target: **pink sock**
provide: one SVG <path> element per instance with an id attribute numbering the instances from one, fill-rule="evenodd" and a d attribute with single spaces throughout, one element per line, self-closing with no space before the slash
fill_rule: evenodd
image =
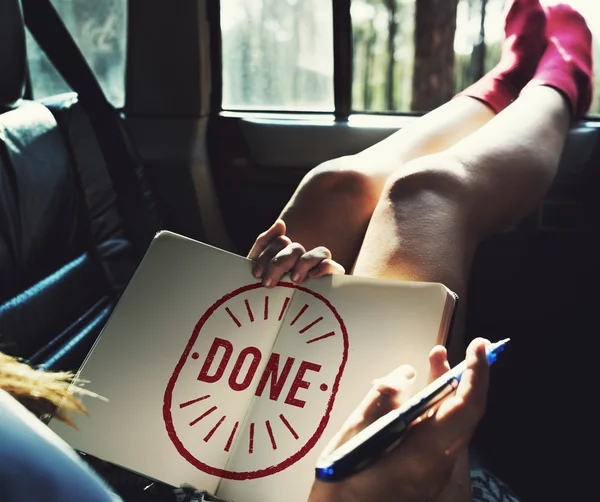
<path id="1" fill-rule="evenodd" d="M 536 73 L 528 86 L 545 85 L 552 87 L 561 92 L 569 103 L 573 119 L 577 119 L 585 114 L 588 110 L 592 99 L 593 83 L 592 36 L 584 18 L 576 11 L 568 5 L 562 4 L 547 8 L 547 30 L 548 46 L 538 66 Z"/>
<path id="2" fill-rule="evenodd" d="M 518 97 L 521 90 L 533 76 L 539 61 L 546 47 L 546 16 L 538 0 L 512 0 L 508 5 L 505 24 L 505 38 L 500 63 L 478 81 L 457 95 L 460 96 L 469 96 L 484 102 L 497 113 L 502 110 Z"/>

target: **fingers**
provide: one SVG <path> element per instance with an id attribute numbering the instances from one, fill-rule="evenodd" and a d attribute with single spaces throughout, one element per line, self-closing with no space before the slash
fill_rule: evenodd
<path id="1" fill-rule="evenodd" d="M 252 273 L 257 278 L 262 278 L 263 285 L 267 287 L 276 285 L 282 275 L 291 269 L 296 261 L 305 251 L 301 245 L 292 243 L 288 237 L 281 235 L 274 238 L 263 250 L 252 266 Z"/>
<path id="2" fill-rule="evenodd" d="M 445 347 L 440 345 L 436 345 L 431 351 L 429 355 L 430 369 L 430 380 L 432 381 L 438 378 L 451 369 L 447 359 L 447 351 Z"/>
<path id="3" fill-rule="evenodd" d="M 335 261 L 331 259 L 325 259 L 316 266 L 309 271 L 308 276 L 309 277 L 314 279 L 328 275 L 332 275 L 336 274 L 343 275 L 345 274 L 345 270 L 343 266 Z"/>
<path id="4" fill-rule="evenodd" d="M 268 230 L 259 235 L 248 255 L 253 262 L 252 269 L 253 276 L 261 280 L 265 287 L 274 287 L 285 273 L 291 272 L 292 281 L 298 284 L 304 281 L 307 277 L 316 278 L 333 274 L 345 274 L 344 268 L 332 259 L 331 252 L 325 247 L 317 247 L 307 252 L 301 244 L 293 242 L 285 235 L 286 226 L 283 220 L 278 219 Z"/>
<path id="5" fill-rule="evenodd" d="M 342 266 L 330 258 L 331 254 L 327 248 L 319 247 L 307 252 L 303 246 L 298 243 L 290 242 L 286 236 L 279 236 L 270 244 L 266 248 L 255 262 L 252 269 L 255 278 L 262 278 L 263 285 L 267 287 L 275 286 L 284 274 L 290 271 L 292 281 L 297 284 L 302 283 L 307 277 L 316 278 L 334 274 L 344 274 L 345 270 Z"/>
<path id="6" fill-rule="evenodd" d="M 286 227 L 285 222 L 281 219 L 277 219 L 270 228 L 258 236 L 247 257 L 252 260 L 256 260 L 272 241 L 281 236 L 284 236 L 286 232 Z"/>
<path id="7" fill-rule="evenodd" d="M 489 365 L 486 355 L 486 347 L 490 345 L 490 341 L 482 338 L 475 338 L 469 345 L 467 349 L 466 359 L 468 368 L 463 375 L 456 394 L 471 406 L 485 408 L 488 388 L 489 384 Z"/>
<path id="8" fill-rule="evenodd" d="M 479 338 L 472 341 L 467 350 L 466 360 L 468 366 L 462 376 L 455 395 L 448 398 L 442 402 L 434 416 L 418 425 L 421 431 L 418 437 L 424 455 L 434 455 L 444 451 L 447 456 L 453 456 L 458 449 L 469 441 L 485 411 L 487 394 L 489 382 L 489 366 L 487 360 L 485 348 L 489 341 Z"/>
<path id="9" fill-rule="evenodd" d="M 367 396 L 361 404 L 363 419 L 362 428 L 366 427 L 392 410 L 397 408 L 410 397 L 412 390 L 416 374 L 414 368 L 408 365 L 402 365 L 383 378 L 377 379 L 373 382 L 373 386 Z"/>
<path id="10" fill-rule="evenodd" d="M 484 413 L 489 380 L 489 369 L 485 349 L 489 342 L 481 338 L 473 340 L 468 348 L 466 358 L 468 366 L 461 379 L 456 394 L 443 401 L 433 416 L 415 425 L 401 447 L 392 453 L 389 460 L 392 470 L 394 459 L 398 461 L 401 455 L 414 460 L 412 464 L 416 470 L 413 475 L 417 477 L 426 475 L 427 471 L 438 470 L 439 474 L 449 472 L 462 448 L 469 442 L 473 433 Z M 438 378 L 447 367 L 446 352 L 437 346 L 430 353 L 431 375 Z M 422 473 L 421 466 L 429 466 Z"/>
<path id="11" fill-rule="evenodd" d="M 300 283 L 304 281 L 311 270 L 316 267 L 325 260 L 331 260 L 331 252 L 326 247 L 317 247 L 302 255 L 294 266 L 291 272 L 291 278 L 293 282 Z"/>
<path id="12" fill-rule="evenodd" d="M 485 410 L 487 394 L 489 383 L 489 366 L 486 355 L 486 347 L 491 342 L 481 338 L 476 338 L 468 346 L 466 355 L 467 367 L 462 376 L 455 395 L 442 403 L 437 413 L 439 420 L 459 420 L 463 422 L 464 427 L 467 431 L 471 426 L 476 425 L 481 418 Z M 460 419 L 453 419 L 454 414 L 460 415 Z"/>
<path id="13" fill-rule="evenodd" d="M 270 287 L 276 285 L 284 274 L 292 270 L 301 260 L 306 251 L 304 247 L 298 243 L 291 243 L 282 249 L 272 258 L 267 262 L 262 275 L 263 283 L 266 287 Z M 264 252 L 259 261 L 268 257 L 268 253 Z"/>

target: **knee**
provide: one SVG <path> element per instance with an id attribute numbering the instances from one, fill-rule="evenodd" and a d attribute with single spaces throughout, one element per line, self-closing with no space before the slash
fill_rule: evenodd
<path id="1" fill-rule="evenodd" d="M 324 162 L 310 171 L 305 177 L 302 184 L 314 194 L 319 194 L 329 198 L 356 201 L 376 199 L 379 194 L 375 180 L 356 166 L 353 157 L 344 157 Z"/>
<path id="2" fill-rule="evenodd" d="M 409 162 L 388 178 L 380 199 L 379 204 L 385 214 L 392 215 L 398 227 L 405 232 L 415 231 L 420 235 L 449 240 L 460 239 L 470 242 L 477 242 L 480 237 L 476 212 L 477 203 L 474 199 L 472 184 L 463 165 L 453 158 L 444 154 L 437 154 Z"/>
<path id="3" fill-rule="evenodd" d="M 428 202 L 441 202 L 461 206 L 466 210 L 469 204 L 471 189 L 469 185 L 469 178 L 463 164 L 455 158 L 446 154 L 442 153 L 420 158 L 407 163 L 389 177 L 384 188 L 382 196 L 389 203 L 395 206 L 413 203 L 426 206 Z"/>

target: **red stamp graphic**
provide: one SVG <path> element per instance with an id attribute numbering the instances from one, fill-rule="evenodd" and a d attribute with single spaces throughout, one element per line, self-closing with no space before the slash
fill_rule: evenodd
<path id="1" fill-rule="evenodd" d="M 259 283 L 244 286 L 220 298 L 200 318 L 168 383 L 164 396 L 163 415 L 168 434 L 180 455 L 197 468 L 212 475 L 237 480 L 264 477 L 281 471 L 294 464 L 314 447 L 327 425 L 348 356 L 348 335 L 342 318 L 328 300 L 314 291 L 286 282 L 280 282 L 275 288 L 266 289 Z"/>

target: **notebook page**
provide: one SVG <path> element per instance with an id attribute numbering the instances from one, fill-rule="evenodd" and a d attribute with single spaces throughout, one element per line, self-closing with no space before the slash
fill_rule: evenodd
<path id="1" fill-rule="evenodd" d="M 50 426 L 73 447 L 152 478 L 177 486 L 188 484 L 214 492 L 220 479 L 219 470 L 225 466 L 229 452 L 226 445 L 234 423 L 244 419 L 252 394 L 230 389 L 229 379 L 240 351 L 249 339 L 258 350 L 269 353 L 278 330 L 257 321 L 264 313 L 264 288 L 251 276 L 249 260 L 164 231 L 154 241 L 80 372 L 80 377 L 90 382 L 88 388 L 108 398 L 109 402 L 85 398 L 84 403 L 91 415 L 75 417 L 78 432 L 54 420 Z M 251 321 L 249 308 L 256 313 L 255 322 Z"/>
<path id="2" fill-rule="evenodd" d="M 270 476 L 283 470 L 305 454 L 319 438 L 328 418 L 347 356 L 347 338 L 343 324 L 327 300 L 306 289 L 283 281 L 274 290 L 287 290 L 294 293 L 288 305 L 284 305 L 285 311 L 277 339 L 269 357 L 269 362 L 257 386 L 251 410 L 243 426 L 236 449 L 226 468 L 234 472 L 246 473 L 248 479 Z M 321 415 L 315 414 L 314 409 L 323 410 Z M 330 342 L 324 345 L 320 344 L 326 340 Z"/>
<path id="3" fill-rule="evenodd" d="M 291 502 L 306 500 L 313 478 L 316 459 L 327 443 L 367 392 L 373 379 L 383 376 L 401 364 L 410 363 L 417 369 L 417 388 L 424 387 L 428 377 L 428 352 L 434 344 L 441 343 L 439 329 L 448 295 L 446 288 L 438 284 L 383 281 L 347 276 L 335 276 L 304 282 L 305 292 L 296 292 L 272 352 L 296 358 L 292 373 L 299 370 L 301 361 L 309 362 L 298 381 L 289 377 L 278 400 L 255 396 L 247 422 L 254 425 L 253 454 L 248 453 L 250 430 L 228 464 L 228 469 L 249 469 L 253 461 L 264 471 L 266 466 L 277 466 L 271 473 L 243 481 L 222 480 L 217 493 L 224 498 L 252 502 L 281 500 L 282 494 Z M 333 403 L 329 417 L 327 411 L 329 402 Z M 298 407 L 296 400 L 304 402 L 304 407 Z M 333 392 L 337 380 L 339 384 L 338 392 Z M 285 402 L 291 391 L 292 398 Z"/>

